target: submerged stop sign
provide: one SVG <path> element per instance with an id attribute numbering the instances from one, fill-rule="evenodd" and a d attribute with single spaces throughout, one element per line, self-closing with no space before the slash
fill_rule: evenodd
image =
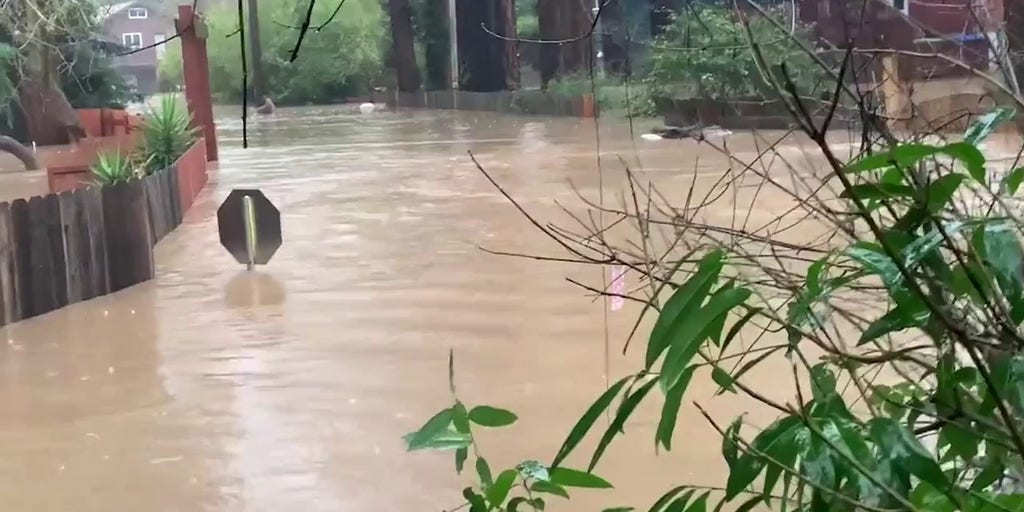
<path id="1" fill-rule="evenodd" d="M 251 232 L 254 236 L 253 263 L 263 265 L 267 264 L 282 244 L 280 212 L 259 189 L 234 189 L 218 209 L 218 225 L 221 244 L 231 253 L 238 263 L 248 264 L 248 247 L 245 205 L 247 195 L 251 200 L 254 222 Z"/>

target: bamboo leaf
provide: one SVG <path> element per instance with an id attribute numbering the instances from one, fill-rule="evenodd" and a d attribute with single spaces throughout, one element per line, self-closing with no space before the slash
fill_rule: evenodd
<path id="1" fill-rule="evenodd" d="M 707 502 L 711 492 L 705 492 L 692 503 L 686 510 L 686 512 L 707 512 Z"/>
<path id="2" fill-rule="evenodd" d="M 963 174 L 946 174 L 929 184 L 924 194 L 925 201 L 928 211 L 934 214 L 940 212 L 952 198 L 964 178 Z"/>
<path id="3" fill-rule="evenodd" d="M 655 502 L 649 510 L 649 512 L 662 512 L 665 507 L 670 503 L 681 493 L 688 490 L 690 486 L 677 486 L 664 494 Z M 689 489 L 688 493 L 692 495 L 694 491 Z"/>
<path id="4" fill-rule="evenodd" d="M 533 492 L 543 493 L 555 495 L 566 499 L 570 499 L 570 496 L 565 488 L 560 485 L 544 481 L 537 481 L 532 484 L 530 488 Z"/>
<path id="5" fill-rule="evenodd" d="M 607 448 L 618 432 L 623 431 L 625 424 L 629 417 L 658 381 L 656 379 L 652 379 L 638 390 L 627 396 L 618 410 L 613 420 L 602 437 L 591 459 L 588 469 L 589 472 L 594 469 Z"/>
<path id="6" fill-rule="evenodd" d="M 1016 194 L 1024 178 L 1024 167 L 1020 167 L 1013 170 L 1004 177 L 1002 184 L 1003 189 L 1011 196 Z"/>
<path id="7" fill-rule="evenodd" d="M 664 510 L 664 512 L 684 512 L 687 505 L 695 492 L 694 490 L 689 490 L 681 496 L 672 501 Z"/>
<path id="8" fill-rule="evenodd" d="M 455 450 L 455 465 L 458 475 L 463 471 L 465 462 L 468 457 L 468 448 L 464 447 L 461 447 Z"/>
<path id="9" fill-rule="evenodd" d="M 762 311 L 762 308 L 750 308 L 744 316 L 739 319 L 736 323 L 734 323 L 723 340 L 721 348 L 721 353 L 724 354 L 727 348 L 742 329 L 751 319 Z"/>
<path id="10" fill-rule="evenodd" d="M 716 295 L 696 314 L 681 320 L 674 325 L 669 337 L 672 341 L 664 362 L 659 380 L 663 391 L 666 392 L 676 384 L 708 335 L 707 329 L 712 322 L 721 315 L 726 315 L 734 308 L 744 303 L 751 296 L 751 290 L 744 288 L 735 288 Z"/>
<path id="11" fill-rule="evenodd" d="M 672 327 L 680 321 L 690 317 L 694 312 L 698 310 L 718 277 L 724 264 L 722 251 L 712 251 L 703 257 L 696 272 L 681 286 L 677 289 L 665 304 L 652 329 L 648 344 L 645 361 L 645 366 L 649 370 L 660 356 L 670 345 Z"/>
<path id="12" fill-rule="evenodd" d="M 452 423 L 456 431 L 469 434 L 470 430 L 469 416 L 464 404 L 457 402 L 456 403 L 452 410 Z"/>
<path id="13" fill-rule="evenodd" d="M 490 488 L 493 484 L 493 478 L 488 462 L 482 457 L 478 457 L 475 464 L 478 476 L 484 490 Z"/>
<path id="14" fill-rule="evenodd" d="M 500 507 L 507 497 L 516 480 L 518 473 L 514 470 L 504 470 L 498 477 L 490 488 L 486 491 L 487 501 L 494 507 Z"/>
<path id="15" fill-rule="evenodd" d="M 559 467 L 550 469 L 550 482 L 565 487 L 590 488 L 601 489 L 613 488 L 611 484 L 605 480 L 591 473 L 573 469 Z"/>
<path id="16" fill-rule="evenodd" d="M 551 466 L 556 467 L 575 449 L 601 415 L 610 405 L 614 399 L 632 377 L 630 376 L 620 380 L 605 391 L 588 409 L 571 430 L 552 462 Z"/>
<path id="17" fill-rule="evenodd" d="M 489 406 L 476 406 L 469 413 L 469 420 L 478 425 L 486 427 L 504 427 L 512 424 L 518 419 L 516 415 L 510 411 Z"/>
<path id="18" fill-rule="evenodd" d="M 550 477 L 548 468 L 539 462 L 534 460 L 530 460 L 519 464 L 516 468 L 523 477 L 539 481 L 549 481 Z"/>
<path id="19" fill-rule="evenodd" d="M 964 135 L 964 142 L 974 145 L 981 143 L 1003 123 L 1014 117 L 1016 112 L 1014 108 L 1006 107 L 998 107 L 979 117 L 969 126 Z"/>
<path id="20" fill-rule="evenodd" d="M 844 191 L 840 195 L 841 198 L 858 198 L 863 201 L 872 200 L 896 198 L 900 197 L 909 198 L 914 195 L 914 189 L 910 186 L 899 184 L 877 183 L 868 183 L 870 184 L 855 185 Z"/>
<path id="21" fill-rule="evenodd" d="M 427 445 L 436 437 L 444 433 L 448 428 L 452 420 L 452 409 L 448 408 L 439 412 L 429 419 L 420 429 L 405 436 L 404 438 L 407 443 L 407 450 L 412 451 L 427 448 Z"/>
<path id="22" fill-rule="evenodd" d="M 894 419 L 883 417 L 876 417 L 869 422 L 869 427 L 872 439 L 877 443 L 884 454 L 903 469 L 938 489 L 948 488 L 949 482 L 938 463 L 922 445 L 916 437 Z"/>
<path id="23" fill-rule="evenodd" d="M 726 500 L 732 500 L 737 496 L 753 482 L 758 477 L 765 466 L 762 456 L 749 451 L 741 456 L 730 467 L 730 472 L 726 487 Z M 761 432 L 753 441 L 752 447 L 756 452 L 765 453 L 772 451 L 775 444 L 784 439 L 787 434 L 792 435 L 791 431 L 802 424 L 802 420 L 795 416 L 787 416 L 778 420 Z"/>
<path id="24" fill-rule="evenodd" d="M 471 488 L 468 487 L 463 490 L 463 495 L 464 497 L 470 505 L 470 512 L 486 512 L 488 509 L 484 497 L 478 494 Z"/>
<path id="25" fill-rule="evenodd" d="M 666 394 L 656 435 L 656 448 L 659 443 L 667 450 L 671 450 L 672 440 L 680 406 L 686 390 L 691 380 L 696 367 L 691 365 L 684 373 L 677 383 Z"/>

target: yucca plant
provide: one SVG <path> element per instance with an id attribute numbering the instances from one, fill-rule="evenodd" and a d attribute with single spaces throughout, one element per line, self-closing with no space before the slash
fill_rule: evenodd
<path id="1" fill-rule="evenodd" d="M 91 171 L 94 176 L 95 182 L 100 185 L 113 185 L 128 181 L 137 175 L 136 169 L 134 163 L 131 158 L 117 151 L 99 153 L 97 162 L 91 167 Z"/>
<path id="2" fill-rule="evenodd" d="M 196 139 L 196 131 L 191 125 L 191 117 L 187 109 L 177 97 L 166 95 L 161 98 L 159 109 L 151 109 L 145 118 L 142 127 L 139 152 L 144 163 L 144 169 L 148 174 L 169 167 L 182 156 Z"/>

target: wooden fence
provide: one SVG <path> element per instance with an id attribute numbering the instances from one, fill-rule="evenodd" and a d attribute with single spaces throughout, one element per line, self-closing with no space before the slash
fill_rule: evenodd
<path id="1" fill-rule="evenodd" d="M 154 278 L 153 246 L 180 224 L 185 213 L 206 181 L 205 144 L 201 139 L 175 166 L 129 182 L 111 186 L 92 186 L 0 204 L 0 325 L 6 325 L 52 311 L 68 305 L 118 291 Z M 202 166 L 190 165 L 185 159 L 191 153 L 202 153 Z M 184 175 L 188 190 L 182 190 L 181 182 Z"/>
<path id="2" fill-rule="evenodd" d="M 397 93 L 387 101 L 389 106 L 401 108 L 422 108 L 452 110 L 492 111 L 505 113 L 594 118 L 598 114 L 592 96 L 569 97 L 538 91 L 513 91 L 479 92 L 444 90 L 413 93 Z"/>

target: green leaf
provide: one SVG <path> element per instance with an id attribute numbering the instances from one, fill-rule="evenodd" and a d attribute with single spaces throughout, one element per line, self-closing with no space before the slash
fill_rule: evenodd
<path id="1" fill-rule="evenodd" d="M 686 510 L 686 512 L 706 512 L 707 508 L 707 502 L 711 492 L 706 492 L 696 499 Z"/>
<path id="2" fill-rule="evenodd" d="M 551 465 L 553 467 L 557 467 L 572 451 L 581 441 L 596 421 L 609 406 L 621 390 L 633 376 L 629 376 L 618 381 L 604 392 L 588 409 L 575 425 L 572 429 L 556 455 Z"/>
<path id="3" fill-rule="evenodd" d="M 690 499 L 696 491 L 693 490 L 689 490 L 681 496 L 672 501 L 664 510 L 664 512 L 684 512 L 685 509 Z"/>
<path id="4" fill-rule="evenodd" d="M 488 509 L 484 497 L 478 494 L 471 488 L 469 486 L 463 490 L 463 497 L 469 502 L 471 512 L 486 512 Z"/>
<path id="5" fill-rule="evenodd" d="M 948 454 L 966 460 L 972 460 L 978 453 L 978 449 L 979 445 L 982 440 L 975 432 L 957 423 L 948 423 L 940 429 L 939 440 L 939 446 L 948 445 L 949 447 Z"/>
<path id="6" fill-rule="evenodd" d="M 1001 462 L 997 457 L 989 456 L 986 459 L 985 465 L 980 473 L 975 479 L 971 486 L 971 491 L 980 491 L 984 490 L 1003 477 L 1007 466 Z"/>
<path id="7" fill-rule="evenodd" d="M 632 512 L 636 510 L 634 507 L 616 507 L 612 508 L 605 509 L 601 512 Z"/>
<path id="8" fill-rule="evenodd" d="M 908 143 L 899 145 L 888 151 L 867 156 L 849 165 L 843 171 L 847 173 L 853 173 L 881 169 L 895 165 L 899 167 L 908 167 L 922 159 L 939 153 L 939 148 L 931 145 Z"/>
<path id="9" fill-rule="evenodd" d="M 914 189 L 909 186 L 897 184 L 877 183 L 871 183 L 869 184 L 855 185 L 844 191 L 840 194 L 840 198 L 858 198 L 863 201 L 875 199 L 887 199 L 897 197 L 904 197 L 908 198 L 914 196 Z"/>
<path id="10" fill-rule="evenodd" d="M 925 326 L 930 316 L 930 312 L 923 303 L 917 302 L 921 307 L 898 305 L 883 316 L 876 320 L 862 332 L 858 345 L 862 345 L 883 336 L 910 328 Z"/>
<path id="11" fill-rule="evenodd" d="M 555 495 L 566 499 L 570 499 L 570 496 L 565 488 L 560 485 L 544 481 L 537 481 L 532 484 L 530 488 L 533 492 L 543 493 Z"/>
<path id="12" fill-rule="evenodd" d="M 455 465 L 458 475 L 463 471 L 465 462 L 468 457 L 468 448 L 462 447 L 455 450 Z"/>
<path id="13" fill-rule="evenodd" d="M 724 252 L 716 250 L 705 255 L 699 264 L 696 272 L 681 286 L 677 289 L 665 304 L 652 329 L 647 348 L 645 368 L 649 370 L 660 356 L 670 345 L 672 327 L 682 320 L 691 317 L 700 307 L 719 275 L 723 266 Z"/>
<path id="14" fill-rule="evenodd" d="M 670 451 L 679 409 L 681 405 L 684 394 L 691 380 L 696 367 L 691 365 L 684 373 L 675 386 L 666 393 L 664 402 L 658 427 L 656 434 L 656 448 L 659 443 Z"/>
<path id="15" fill-rule="evenodd" d="M 722 455 L 731 471 L 733 465 L 739 460 L 739 445 L 737 440 L 739 437 L 739 432 L 742 425 L 742 416 L 736 418 L 726 430 L 723 436 L 722 447 Z"/>
<path id="16" fill-rule="evenodd" d="M 964 136 L 964 142 L 972 145 L 976 145 L 984 141 L 991 133 L 997 129 L 999 125 L 1014 117 L 1016 112 L 1014 108 L 1006 107 L 997 107 L 988 113 L 977 118 L 967 129 Z"/>
<path id="17" fill-rule="evenodd" d="M 514 470 L 506 470 L 501 473 L 490 488 L 486 492 L 487 501 L 494 507 L 500 507 L 507 497 L 516 480 L 518 473 Z"/>
<path id="18" fill-rule="evenodd" d="M 612 488 L 611 484 L 605 480 L 591 473 L 567 468 L 558 467 L 550 469 L 550 482 L 566 487 L 590 488 L 603 489 Z"/>
<path id="19" fill-rule="evenodd" d="M 548 481 L 550 477 L 548 468 L 539 462 L 534 460 L 530 460 L 519 464 L 516 468 L 523 477 L 539 481 Z"/>
<path id="20" fill-rule="evenodd" d="M 466 433 L 470 433 L 470 426 L 468 413 L 465 407 L 465 405 L 457 401 L 452 410 L 452 422 L 457 432 Z"/>
<path id="21" fill-rule="evenodd" d="M 924 197 L 928 211 L 934 214 L 940 212 L 951 199 L 962 182 L 965 176 L 959 174 L 947 174 L 935 180 L 929 184 L 925 192 Z"/>
<path id="22" fill-rule="evenodd" d="M 724 354 L 727 348 L 742 329 L 751 319 L 761 312 L 763 308 L 750 308 L 744 316 L 740 318 L 737 322 L 733 324 L 724 339 L 721 346 L 721 353 Z"/>
<path id="23" fill-rule="evenodd" d="M 846 254 L 859 263 L 868 271 L 880 277 L 887 288 L 891 290 L 897 288 L 901 282 L 902 276 L 896 264 L 884 251 L 881 246 L 868 242 L 859 242 L 847 249 Z"/>
<path id="24" fill-rule="evenodd" d="M 735 382 L 731 375 L 720 367 L 716 365 L 712 370 L 712 378 L 715 383 L 719 385 L 719 389 L 716 393 L 716 395 L 720 394 L 723 392 L 727 391 L 731 393 L 735 393 L 734 382 Z"/>
<path id="25" fill-rule="evenodd" d="M 749 512 L 765 499 L 761 496 L 755 496 L 742 504 L 742 505 L 735 510 L 735 512 Z"/>
<path id="26" fill-rule="evenodd" d="M 682 319 L 674 325 L 669 337 L 672 341 L 664 362 L 659 380 L 664 393 L 676 384 L 708 335 L 707 329 L 710 324 L 721 315 L 726 315 L 734 308 L 744 303 L 751 296 L 751 290 L 744 288 L 735 288 L 713 296 L 699 312 L 687 318 Z"/>
<path id="27" fill-rule="evenodd" d="M 433 438 L 440 435 L 445 432 L 451 423 L 452 419 L 452 409 L 448 408 L 439 412 L 432 417 L 418 430 L 405 436 L 409 452 L 410 451 L 421 449 L 425 447 Z"/>
<path id="28" fill-rule="evenodd" d="M 882 417 L 876 417 L 869 422 L 869 427 L 872 439 L 878 444 L 881 452 L 903 469 L 938 489 L 945 489 L 950 484 L 938 464 L 915 436 L 894 419 Z"/>
<path id="29" fill-rule="evenodd" d="M 493 483 L 492 473 L 486 460 L 482 457 L 477 457 L 475 465 L 479 479 L 484 489 L 488 489 Z"/>
<path id="30" fill-rule="evenodd" d="M 527 499 L 523 497 L 516 497 L 511 499 L 507 505 L 506 510 L 508 512 L 519 512 L 519 507 L 524 504 L 528 503 Z"/>
<path id="31" fill-rule="evenodd" d="M 1011 303 L 1018 302 L 1024 288 L 1021 282 L 1021 263 L 1024 259 L 1024 250 L 1012 227 L 1005 224 L 990 225 L 984 227 L 984 252 L 986 261 L 993 270 L 1000 287 Z"/>
<path id="32" fill-rule="evenodd" d="M 688 490 L 690 486 L 677 486 L 660 497 L 652 506 L 649 510 L 649 512 L 660 512 L 681 493 Z M 689 489 L 688 494 L 692 495 L 694 491 Z"/>
<path id="33" fill-rule="evenodd" d="M 1024 179 L 1024 167 L 1020 167 L 1013 170 L 1004 177 L 1002 184 L 1003 189 L 1010 195 L 1015 195 Z"/>
<path id="34" fill-rule="evenodd" d="M 420 440 L 414 439 L 414 434 L 409 434 L 403 438 L 407 443 L 407 447 L 408 451 L 428 450 L 455 450 L 468 447 L 472 441 L 471 437 L 467 434 L 457 432 L 453 430 L 446 430 L 428 439 Z"/>
<path id="35" fill-rule="evenodd" d="M 486 427 L 504 427 L 512 424 L 518 419 L 516 415 L 510 411 L 489 406 L 476 406 L 469 413 L 469 419 L 474 423 Z"/>
<path id="36" fill-rule="evenodd" d="M 964 164 L 972 178 L 982 184 L 986 184 L 985 157 L 975 145 L 965 142 L 958 142 L 946 145 L 941 148 L 941 152 L 959 160 Z"/>
<path id="37" fill-rule="evenodd" d="M 618 432 L 623 431 L 624 426 L 629 417 L 658 381 L 656 379 L 652 379 L 638 390 L 627 396 L 619 408 L 613 420 L 607 429 L 599 442 L 591 459 L 588 470 L 592 471 L 596 466 L 605 451 Z"/>
<path id="38" fill-rule="evenodd" d="M 746 452 L 730 467 L 730 472 L 726 487 L 726 500 L 732 500 L 755 480 L 764 468 L 765 463 L 761 455 L 757 455 L 751 452 Z M 798 416 L 787 416 L 780 419 L 765 429 L 757 436 L 752 444 L 753 449 L 762 454 L 772 450 L 773 446 L 803 422 Z"/>

